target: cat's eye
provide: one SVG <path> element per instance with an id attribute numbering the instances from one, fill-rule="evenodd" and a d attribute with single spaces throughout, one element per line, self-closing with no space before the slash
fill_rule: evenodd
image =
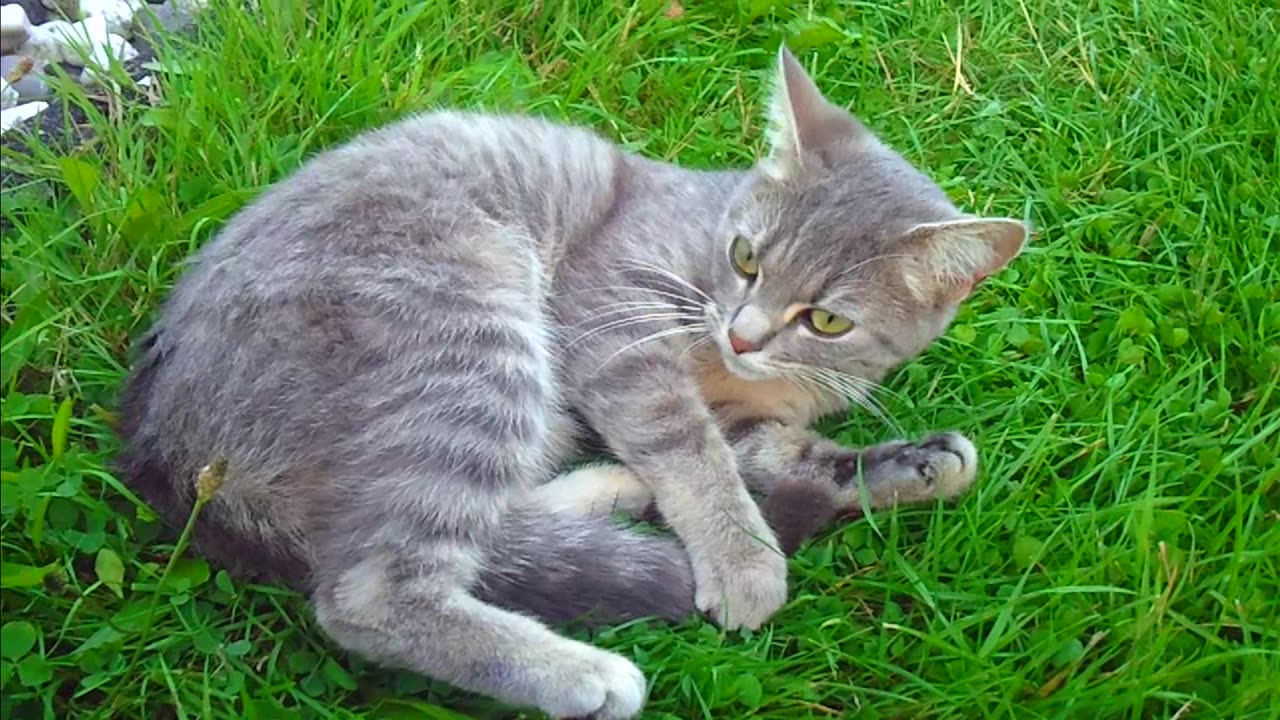
<path id="1" fill-rule="evenodd" d="M 748 240 L 741 236 L 736 236 L 730 248 L 730 259 L 737 272 L 747 279 L 753 279 L 759 274 L 759 263 Z"/>
<path id="2" fill-rule="evenodd" d="M 837 336 L 849 331 L 853 326 L 852 320 L 821 309 L 814 308 L 805 312 L 805 322 L 816 333 L 826 336 Z"/>

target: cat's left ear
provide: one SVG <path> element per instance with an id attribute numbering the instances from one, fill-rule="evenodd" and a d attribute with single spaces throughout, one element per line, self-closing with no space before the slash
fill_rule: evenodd
<path id="1" fill-rule="evenodd" d="M 907 284 L 919 300 L 928 302 L 959 303 L 984 279 L 1002 269 L 1024 249 L 1029 236 L 1028 225 L 1016 219 L 966 217 L 955 220 L 917 225 L 906 234 L 905 241 L 914 249 L 905 267 Z"/>
<path id="2" fill-rule="evenodd" d="M 770 104 L 770 152 L 760 163 L 761 170 L 772 179 L 785 182 L 793 179 L 812 166 L 821 166 L 829 153 L 839 148 L 847 148 L 875 138 L 852 114 L 828 101 L 797 59 L 782 45 L 778 53 L 774 88 Z"/>

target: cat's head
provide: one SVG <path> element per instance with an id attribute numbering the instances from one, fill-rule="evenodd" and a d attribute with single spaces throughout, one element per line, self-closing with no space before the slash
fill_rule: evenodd
<path id="1" fill-rule="evenodd" d="M 843 382 L 830 372 L 876 382 L 895 366 L 919 353 L 944 331 L 961 303 L 984 278 L 999 270 L 1021 251 L 1027 238 L 1026 225 L 1014 219 L 973 217 L 958 210 L 936 184 L 883 144 L 849 112 L 827 101 L 796 59 L 785 48 L 780 51 L 772 109 L 771 149 L 739 188 L 719 227 L 711 272 L 714 302 L 708 311 L 708 325 L 729 371 L 747 380 L 786 377 L 812 384 Z"/>

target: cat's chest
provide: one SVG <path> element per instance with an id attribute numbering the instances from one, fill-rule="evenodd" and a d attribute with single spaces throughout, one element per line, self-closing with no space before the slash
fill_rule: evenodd
<path id="1" fill-rule="evenodd" d="M 704 357 L 694 360 L 695 369 L 705 401 L 712 407 L 722 422 L 726 423 L 763 418 L 774 419 L 788 424 L 809 425 L 824 416 L 842 410 L 845 404 L 836 397 L 824 393 L 818 395 L 789 381 L 778 379 L 758 381 L 745 380 L 731 373 L 717 359 Z"/>

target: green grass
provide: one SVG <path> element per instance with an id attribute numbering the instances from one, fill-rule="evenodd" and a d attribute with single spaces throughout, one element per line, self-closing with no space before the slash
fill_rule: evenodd
<path id="1" fill-rule="evenodd" d="M 150 514 L 110 472 L 112 403 L 127 362 L 127 347 L 180 272 L 180 261 L 243 204 L 312 154 L 369 127 L 439 104 L 537 112 L 594 127 L 639 152 L 700 167 L 746 164 L 760 145 L 764 72 L 785 37 L 835 100 L 848 105 L 971 209 L 1027 217 L 1039 231 L 1033 247 L 973 298 L 943 341 L 891 379 L 885 401 L 909 434 L 956 427 L 979 441 L 986 469 L 977 489 L 956 505 L 885 512 L 824 534 L 792 563 L 793 601 L 756 634 L 642 623 L 596 633 L 594 641 L 636 658 L 654 684 L 646 718 L 1280 718 L 1280 655 L 1280 12 L 1263 0 L 1045 0 L 864 3 L 693 2 L 675 19 L 660 2 L 262 1 L 259 19 L 216 4 L 197 39 L 165 53 L 166 77 L 157 104 L 111 99 L 108 111 L 90 110 L 97 137 L 67 157 L 39 149 L 31 161 L 6 153 L 4 163 L 34 179 L 3 194 L 3 456 L 0 705 L 4 718 L 422 718 L 518 716 L 491 703 L 338 653 L 317 631 L 301 598 L 273 588 L 243 586 L 174 547 Z M 885 427 L 859 416 L 829 429 L 849 444 L 885 439 Z"/>

